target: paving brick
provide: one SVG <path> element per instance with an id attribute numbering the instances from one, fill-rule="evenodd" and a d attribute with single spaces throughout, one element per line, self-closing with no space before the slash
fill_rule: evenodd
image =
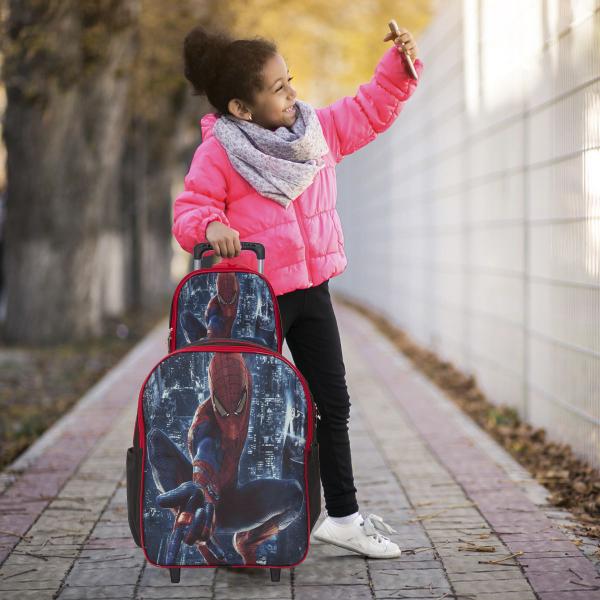
<path id="1" fill-rule="evenodd" d="M 371 574 L 374 590 L 392 590 L 396 589 L 405 590 L 410 590 L 412 594 L 416 589 L 427 589 L 431 587 L 438 589 L 450 590 L 450 587 L 445 572 L 440 568 L 436 569 L 408 569 L 396 572 L 382 571 L 372 571 Z"/>
<path id="2" fill-rule="evenodd" d="M 42 578 L 32 577 L 32 573 L 27 573 L 22 576 L 12 577 L 4 579 L 0 582 L 0 595 L 4 598 L 6 593 L 13 592 L 17 593 L 20 590 L 56 590 L 62 581 L 59 579 Z"/>
<path id="3" fill-rule="evenodd" d="M 68 586 L 64 588 L 58 597 L 61 600 L 81 600 L 104 599 L 119 600 L 123 598 L 132 598 L 134 591 L 134 585 L 125 585 L 118 584 L 114 585 L 107 585 L 88 587 L 76 586 Z"/>
<path id="4" fill-rule="evenodd" d="M 102 568 L 97 564 L 84 566 L 80 561 L 69 574 L 68 583 L 69 586 L 86 586 L 88 587 L 101 586 L 109 579 L 112 585 L 136 585 L 138 574 L 137 570 L 127 567 L 118 566 L 122 563 L 120 561 L 115 563 L 105 563 Z"/>
<path id="5" fill-rule="evenodd" d="M 478 599 L 485 600 L 537 600 L 537 598 L 533 591 L 517 591 L 513 592 L 505 591 L 499 594 L 495 592 L 484 593 L 480 592 L 475 594 Z M 569 600 L 567 597 L 562 600 Z M 458 596 L 459 600 L 463 596 Z"/>
<path id="6" fill-rule="evenodd" d="M 329 600 L 371 600 L 372 597 L 370 588 L 366 585 L 352 585 L 336 586 L 308 585 L 306 586 L 299 586 L 295 587 L 295 592 L 294 596 L 295 600 L 321 600 L 326 597 Z"/>
<path id="7" fill-rule="evenodd" d="M 313 561 L 310 562 L 306 561 L 295 567 L 295 575 L 294 577 L 295 585 L 320 584 L 335 584 L 341 582 L 354 582 L 358 584 L 369 584 L 369 578 L 366 561 L 361 557 L 357 556 L 356 559 L 352 558 L 340 558 L 334 561 L 329 560 L 317 562 Z"/>
<path id="8" fill-rule="evenodd" d="M 590 591 L 595 591 L 600 599 L 600 579 L 589 577 L 581 577 L 574 573 L 565 569 L 560 571 L 536 571 L 528 573 L 528 578 L 537 592 L 582 591 L 589 585 Z"/>
<path id="9" fill-rule="evenodd" d="M 419 590 L 413 589 L 405 589 L 375 590 L 374 595 L 377 600 L 396 599 L 408 600 L 415 599 L 421 599 L 426 598 L 435 600 L 442 597 L 450 600 L 454 598 L 448 591 L 446 588 L 441 588 L 429 587 L 426 589 Z"/>
<path id="10" fill-rule="evenodd" d="M 203 586 L 192 586 L 180 587 L 179 584 L 171 584 L 168 590 L 163 587 L 143 587 L 138 594 L 137 598 L 140 600 L 164 600 L 167 598 L 171 600 L 179 599 L 184 600 L 209 599 L 213 599 L 213 592 L 211 587 Z M 252 598 L 252 596 L 244 596 L 244 590 L 238 590 L 238 595 L 234 597 L 234 590 L 227 590 L 227 595 L 217 595 L 216 598 L 244 598 L 242 597 Z M 266 594 L 264 598 L 270 598 Z"/>
<path id="11" fill-rule="evenodd" d="M 2 593 L 2 600 L 53 600 L 54 596 L 54 588 L 50 589 L 28 590 L 8 591 Z"/>
<path id="12" fill-rule="evenodd" d="M 599 596 L 598 590 L 569 590 L 568 595 L 563 592 L 543 592 L 538 595 L 538 600 L 598 600 Z"/>
<path id="13" fill-rule="evenodd" d="M 146 563 L 141 576 L 140 583 L 140 590 L 153 587 L 177 587 L 175 586 L 184 587 L 208 587 L 212 586 L 218 569 L 210 568 L 182 568 L 180 582 L 176 585 L 171 583 L 170 578 L 169 570 L 165 568 L 158 568 Z"/>
<path id="14" fill-rule="evenodd" d="M 501 579 L 495 578 L 482 581 L 453 581 L 453 585 L 454 589 L 457 594 L 488 594 L 493 593 L 500 594 L 504 597 L 507 592 L 528 592 L 532 594 L 531 587 L 527 581 L 522 578 L 516 579 Z"/>

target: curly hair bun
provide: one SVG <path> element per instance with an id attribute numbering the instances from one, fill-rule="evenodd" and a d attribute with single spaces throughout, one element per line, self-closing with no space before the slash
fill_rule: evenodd
<path id="1" fill-rule="evenodd" d="M 197 26 L 186 35 L 183 45 L 184 75 L 194 88 L 193 95 L 205 95 L 210 103 L 217 111 L 219 115 L 229 114 L 229 101 L 235 98 L 250 104 L 254 102 L 255 95 L 262 90 L 264 85 L 262 72 L 265 64 L 277 51 L 276 43 L 258 36 L 252 39 L 233 39 L 224 31 L 208 32 L 202 26 Z"/>
<path id="2" fill-rule="evenodd" d="M 206 94 L 207 89 L 214 84 L 220 69 L 220 59 L 233 40 L 224 33 L 220 32 L 214 33 L 208 33 L 202 26 L 197 26 L 186 35 L 183 46 L 184 62 L 184 75 L 192 85 L 196 95 Z"/>

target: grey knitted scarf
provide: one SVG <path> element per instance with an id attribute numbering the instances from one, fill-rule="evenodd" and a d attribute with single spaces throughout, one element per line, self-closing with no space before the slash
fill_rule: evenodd
<path id="1" fill-rule="evenodd" d="M 316 174 L 326 164 L 321 157 L 329 151 L 318 117 L 313 107 L 304 101 L 296 100 L 295 104 L 297 117 L 291 128 L 282 126 L 273 131 L 250 121 L 243 120 L 231 115 L 223 115 L 215 121 L 213 133 L 224 147 L 235 170 L 255 188 L 261 195 L 273 199 L 286 208 L 290 202 L 299 196 L 312 182 Z"/>

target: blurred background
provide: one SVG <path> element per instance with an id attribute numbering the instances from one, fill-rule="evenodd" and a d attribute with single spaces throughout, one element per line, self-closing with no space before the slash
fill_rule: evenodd
<path id="1" fill-rule="evenodd" d="M 213 109 L 193 93 L 183 75 L 181 52 L 183 37 L 196 23 L 226 29 L 239 38 L 259 35 L 274 40 L 289 66 L 299 97 L 318 107 L 355 92 L 369 78 L 389 43 L 382 42 L 392 18 L 415 35 L 425 67 L 421 83 L 392 128 L 338 165 L 338 205 L 349 263 L 345 273 L 331 281 L 331 290 L 382 315 L 422 346 L 476 379 L 491 402 L 510 406 L 527 422 L 546 429 L 553 439 L 570 444 L 576 454 L 597 469 L 600 457 L 600 0 L 415 0 L 398 3 L 387 0 L 277 2 L 257 0 L 159 2 L 155 0 L 0 1 L 2 27 L 0 101 L 3 134 L 0 149 L 0 330 L 0 443 L 5 463 L 29 444 L 154 325 L 167 316 L 175 285 L 191 267 L 190 258 L 171 236 L 172 202 L 181 189 L 194 150 L 201 141 L 199 119 Z"/>
<path id="2" fill-rule="evenodd" d="M 322 106 L 355 89 L 358 84 L 372 76 L 375 65 L 390 43 L 383 43 L 390 14 L 415 30 L 422 29 L 428 17 L 427 2 L 409 3 L 399 14 L 392 1 L 332 2 L 217 1 L 183 0 L 168 5 L 157 0 L 57 0 L 30 2 L 4 1 L 3 76 L 5 107 L 3 129 L 6 167 L 1 178 L 6 195 L 3 240 L 8 251 L 4 263 L 1 310 L 5 341 L 42 343 L 106 332 L 106 317 L 120 314 L 129 307 L 151 307 L 161 303 L 189 267 L 188 258 L 171 235 L 171 201 L 182 186 L 192 155 L 201 140 L 200 117 L 211 110 L 204 97 L 195 96 L 183 75 L 182 46 L 184 35 L 196 24 L 228 30 L 237 37 L 260 35 L 275 40 L 294 74 L 299 96 Z"/>

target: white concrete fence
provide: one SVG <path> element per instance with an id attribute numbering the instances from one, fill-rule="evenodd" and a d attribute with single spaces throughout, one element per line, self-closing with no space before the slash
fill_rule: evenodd
<path id="1" fill-rule="evenodd" d="M 385 314 L 417 341 L 476 378 L 489 400 L 514 406 L 525 420 L 546 429 L 551 439 L 569 443 L 577 454 L 600 468 L 600 0 L 441 0 L 431 25 L 417 40 L 425 68 L 420 86 L 390 129 L 338 165 L 338 204 L 349 262 L 346 272 L 330 285 Z"/>

